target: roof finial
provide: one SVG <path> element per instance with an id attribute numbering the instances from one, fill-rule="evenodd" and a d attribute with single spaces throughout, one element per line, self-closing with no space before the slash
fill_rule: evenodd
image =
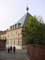
<path id="1" fill-rule="evenodd" d="M 29 8 L 29 0 L 25 0 L 27 1 L 27 7 L 26 10 L 28 14 Z"/>
<path id="2" fill-rule="evenodd" d="M 29 9 L 27 5 L 26 11 L 27 9 L 27 13 Z"/>

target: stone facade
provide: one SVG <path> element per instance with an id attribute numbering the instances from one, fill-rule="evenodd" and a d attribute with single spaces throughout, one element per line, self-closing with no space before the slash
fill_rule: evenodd
<path id="1" fill-rule="evenodd" d="M 21 49 L 25 47 L 25 36 L 23 36 L 23 34 L 25 31 L 24 32 L 25 28 L 26 24 L 27 24 L 28 20 L 31 15 L 28 13 L 26 14 L 15 24 L 11 26 L 9 26 L 11 27 L 4 32 L 5 33 L 0 34 L 1 36 L 1 38 L 6 39 L 6 48 L 10 47 L 11 45 L 13 47 L 14 45 L 17 49 Z"/>
<path id="2" fill-rule="evenodd" d="M 6 46 L 7 47 L 13 46 L 11 47 L 16 46 L 16 48 L 21 48 L 22 44 L 22 28 L 18 29 L 16 29 L 7 31 L 6 34 L 7 39 Z"/>

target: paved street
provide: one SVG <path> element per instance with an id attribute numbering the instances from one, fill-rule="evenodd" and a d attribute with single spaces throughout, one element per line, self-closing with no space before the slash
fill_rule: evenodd
<path id="1" fill-rule="evenodd" d="M 17 50 L 16 53 L 17 54 L 9 53 L 6 51 L 0 51 L 0 60 L 28 60 L 27 56 L 26 51 L 22 50 Z"/>

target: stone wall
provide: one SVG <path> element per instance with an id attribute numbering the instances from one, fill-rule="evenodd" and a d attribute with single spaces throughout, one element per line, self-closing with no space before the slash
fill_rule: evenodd
<path id="1" fill-rule="evenodd" d="M 28 45 L 27 47 L 27 51 L 29 59 L 32 60 L 45 60 L 45 46 L 33 45 Z"/>
<path id="2" fill-rule="evenodd" d="M 6 40 L 0 40 L 0 50 L 5 50 L 6 48 Z"/>

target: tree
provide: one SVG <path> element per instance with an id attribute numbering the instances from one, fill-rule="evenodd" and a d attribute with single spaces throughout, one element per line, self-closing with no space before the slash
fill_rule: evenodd
<path id="1" fill-rule="evenodd" d="M 35 16 L 32 17 L 32 15 L 29 19 L 29 21 L 26 26 L 25 29 L 25 38 L 26 44 L 45 44 L 45 42 L 42 41 L 45 41 L 45 33 L 44 35 L 45 29 L 44 30 L 45 24 L 43 24 L 37 20 L 39 19 L 35 18 L 37 17 Z"/>

